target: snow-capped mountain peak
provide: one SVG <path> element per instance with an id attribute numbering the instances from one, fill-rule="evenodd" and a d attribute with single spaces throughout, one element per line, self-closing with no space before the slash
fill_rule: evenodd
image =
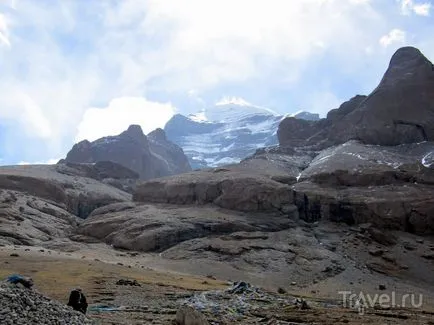
<path id="1" fill-rule="evenodd" d="M 226 97 L 216 104 L 206 108 L 197 113 L 188 116 L 176 115 L 166 124 L 165 129 L 168 139 L 182 147 L 193 168 L 214 167 L 239 161 L 254 153 L 258 148 L 276 145 L 278 141 L 276 133 L 279 125 L 284 116 L 278 114 L 270 109 L 254 105 L 241 98 L 235 97 L 230 98 Z M 297 112 L 293 117 L 300 118 L 315 119 L 315 114 L 304 112 Z"/>
<path id="2" fill-rule="evenodd" d="M 208 119 L 207 119 L 205 110 L 200 111 L 200 112 L 188 115 L 188 118 L 192 120 L 192 121 L 199 122 L 208 122 Z"/>
<path id="3" fill-rule="evenodd" d="M 196 121 L 202 121 L 226 123 L 231 123 L 236 122 L 259 115 L 264 116 L 279 116 L 276 112 L 267 108 L 254 105 L 239 97 L 224 97 L 213 106 L 211 106 L 196 114 L 190 115 L 190 117 Z"/>
<path id="4" fill-rule="evenodd" d="M 255 106 L 242 98 L 240 97 L 229 97 L 225 96 L 214 105 L 219 106 L 228 105 L 247 106 L 251 106 L 249 107 Z"/>

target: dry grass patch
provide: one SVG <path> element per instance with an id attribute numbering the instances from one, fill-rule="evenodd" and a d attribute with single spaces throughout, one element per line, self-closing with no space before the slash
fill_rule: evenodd
<path id="1" fill-rule="evenodd" d="M 38 290 L 52 298 L 62 301 L 66 301 L 70 290 L 75 287 L 80 287 L 92 297 L 98 294 L 104 283 L 113 281 L 113 283 L 122 278 L 131 279 L 136 279 L 139 283 L 151 285 L 155 285 L 157 291 L 162 286 L 188 290 L 202 290 L 221 289 L 227 287 L 226 282 L 172 273 L 164 273 L 146 269 L 130 268 L 124 266 L 109 264 L 102 262 L 59 257 L 53 256 L 32 256 L 32 254 L 23 254 L 20 251 L 20 257 L 10 257 L 8 253 L 0 252 L 0 279 L 3 279 L 9 275 L 16 273 L 32 277 Z"/>

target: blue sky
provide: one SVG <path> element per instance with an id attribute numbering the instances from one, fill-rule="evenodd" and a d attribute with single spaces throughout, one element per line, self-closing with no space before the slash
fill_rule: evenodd
<path id="1" fill-rule="evenodd" d="M 132 0 L 0 0 L 0 164 L 51 162 L 63 157 L 74 142 L 85 138 L 94 139 L 104 135 L 117 134 L 132 123 L 141 124 L 146 133 L 163 125 L 175 113 L 192 113 L 225 97 L 231 96 L 240 97 L 256 105 L 268 107 L 283 114 L 303 109 L 323 115 L 356 94 L 368 94 L 378 83 L 395 49 L 407 45 L 417 46 L 429 59 L 434 60 L 434 3 L 427 0 Z"/>

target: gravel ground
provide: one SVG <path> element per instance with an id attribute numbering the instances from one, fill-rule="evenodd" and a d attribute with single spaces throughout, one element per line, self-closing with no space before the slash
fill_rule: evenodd
<path id="1" fill-rule="evenodd" d="M 27 325 L 31 324 L 46 325 L 80 325 L 91 324 L 93 323 L 82 314 L 73 310 L 69 307 L 59 302 L 51 300 L 34 290 L 7 283 L 0 283 L 0 325 Z"/>

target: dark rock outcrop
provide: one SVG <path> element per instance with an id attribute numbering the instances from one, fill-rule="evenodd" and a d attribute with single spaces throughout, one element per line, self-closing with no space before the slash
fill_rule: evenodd
<path id="1" fill-rule="evenodd" d="M 191 169 L 185 156 L 182 149 L 167 140 L 162 130 L 157 130 L 150 134 L 149 139 L 144 135 L 140 126 L 136 125 L 131 125 L 127 130 L 116 136 L 105 137 L 92 142 L 86 140 L 82 141 L 75 145 L 67 155 L 64 161 L 74 163 L 94 163 L 106 161 L 110 161 L 121 165 L 137 173 L 141 179 L 148 179 L 170 175 L 192 170 Z"/>
<path id="2" fill-rule="evenodd" d="M 91 178 L 99 181 L 105 184 L 113 186 L 125 192 L 132 193 L 136 185 L 136 183 L 139 178 L 139 174 L 119 164 L 109 161 L 100 161 L 96 163 L 71 163 L 61 159 L 56 166 L 56 171 L 61 174 Z"/>
<path id="3" fill-rule="evenodd" d="M 393 55 L 388 68 L 378 87 L 367 97 L 363 96 L 357 96 L 345 103 L 338 109 L 330 111 L 326 119 L 315 122 L 306 123 L 289 118 L 283 120 L 279 127 L 279 143 L 283 146 L 313 146 L 319 149 L 323 149 L 333 145 L 341 144 L 353 139 L 364 143 L 389 146 L 426 141 L 434 141 L 434 69 L 432 63 L 417 49 L 410 47 L 405 47 L 400 49 Z"/>
<path id="4" fill-rule="evenodd" d="M 432 63 L 417 49 L 410 47 L 400 48 L 393 56 L 389 67 L 379 85 L 359 106 L 331 128 L 329 135 L 336 143 L 343 140 L 356 139 L 368 144 L 387 145 L 395 145 L 434 140 L 434 71 Z"/>
<path id="5" fill-rule="evenodd" d="M 361 95 L 357 95 L 349 100 L 349 101 L 343 103 L 339 108 L 329 111 L 327 115 L 327 120 L 328 124 L 332 124 L 337 122 L 341 120 L 350 113 L 352 112 L 359 107 L 364 100 L 366 100 L 367 96 Z"/>
<path id="6" fill-rule="evenodd" d="M 167 163 L 170 174 L 180 174 L 191 170 L 191 167 L 187 158 L 182 149 L 178 146 L 172 142 L 167 139 L 165 131 L 159 128 L 148 134 L 148 138 L 151 150 L 154 153 L 160 157 L 162 157 Z"/>
<path id="7" fill-rule="evenodd" d="M 298 119 L 294 117 L 286 117 L 280 124 L 277 133 L 279 141 L 280 146 L 286 147 L 284 146 L 294 147 L 306 145 L 310 142 L 310 138 L 316 134 L 321 130 L 321 126 L 320 122 L 314 121 L 309 121 Z"/>

